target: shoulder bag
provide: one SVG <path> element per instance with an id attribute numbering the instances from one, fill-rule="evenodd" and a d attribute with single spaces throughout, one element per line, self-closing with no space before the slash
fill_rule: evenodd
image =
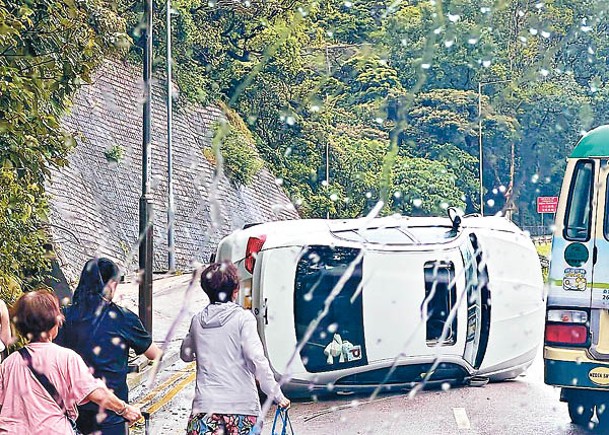
<path id="1" fill-rule="evenodd" d="M 77 427 L 76 423 L 68 414 L 62 398 L 55 387 L 50 381 L 47 376 L 39 372 L 33 368 L 31 355 L 25 346 L 18 351 L 21 356 L 34 376 L 50 395 L 64 413 L 64 414 L 71 426 L 75 435 L 83 435 Z"/>

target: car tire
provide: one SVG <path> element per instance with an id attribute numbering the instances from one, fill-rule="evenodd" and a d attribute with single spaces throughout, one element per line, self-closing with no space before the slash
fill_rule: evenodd
<path id="1" fill-rule="evenodd" d="M 571 421 L 575 424 L 581 426 L 587 427 L 591 420 L 594 412 L 594 407 L 592 404 L 575 401 L 568 401 L 568 410 Z"/>

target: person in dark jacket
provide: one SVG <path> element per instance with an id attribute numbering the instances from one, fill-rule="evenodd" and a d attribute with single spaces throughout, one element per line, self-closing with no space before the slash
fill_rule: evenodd
<path id="1" fill-rule="evenodd" d="M 84 266 L 70 305 L 65 310 L 65 322 L 56 340 L 57 344 L 75 350 L 93 370 L 94 376 L 104 380 L 107 386 L 121 399 L 128 403 L 128 389 L 126 379 L 128 368 L 128 355 L 131 347 L 138 354 L 144 354 L 149 360 L 158 360 L 162 351 L 152 342 L 152 338 L 135 313 L 112 302 L 120 277 L 120 271 L 116 264 L 107 258 L 90 259 Z M 93 433 L 103 435 L 126 435 L 128 431 L 126 420 L 121 416 L 109 410 L 104 410 L 92 403 L 79 407 L 78 427 L 85 434 Z"/>

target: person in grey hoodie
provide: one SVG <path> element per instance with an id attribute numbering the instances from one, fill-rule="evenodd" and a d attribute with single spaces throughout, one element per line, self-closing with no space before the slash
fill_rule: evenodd
<path id="1" fill-rule="evenodd" d="M 250 433 L 256 424 L 261 410 L 256 381 L 258 381 L 263 392 L 273 399 L 280 407 L 287 408 L 291 403 L 283 394 L 274 376 L 264 352 L 262 344 L 257 332 L 256 318 L 251 312 L 234 303 L 239 291 L 239 278 L 236 266 L 229 262 L 211 264 L 201 274 L 201 286 L 210 300 L 210 304 L 192 318 L 190 329 L 181 346 L 181 359 L 186 362 L 195 361 L 197 370 L 195 395 L 187 428 L 187 435 L 236 434 L 245 435 Z"/>

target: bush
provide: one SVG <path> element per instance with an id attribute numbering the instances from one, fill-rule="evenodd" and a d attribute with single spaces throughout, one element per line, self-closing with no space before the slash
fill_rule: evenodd
<path id="1" fill-rule="evenodd" d="M 230 123 L 224 122 L 219 122 L 214 127 L 214 136 L 211 149 L 207 148 L 203 150 L 203 154 L 210 163 L 217 166 L 221 165 L 229 179 L 238 185 L 249 185 L 252 181 L 254 177 L 263 167 L 263 162 L 257 152 L 250 136 L 235 128 Z"/>
<path id="2" fill-rule="evenodd" d="M 124 154 L 124 150 L 122 146 L 115 144 L 104 151 L 104 154 L 108 162 L 112 162 L 119 163 L 123 158 Z"/>

